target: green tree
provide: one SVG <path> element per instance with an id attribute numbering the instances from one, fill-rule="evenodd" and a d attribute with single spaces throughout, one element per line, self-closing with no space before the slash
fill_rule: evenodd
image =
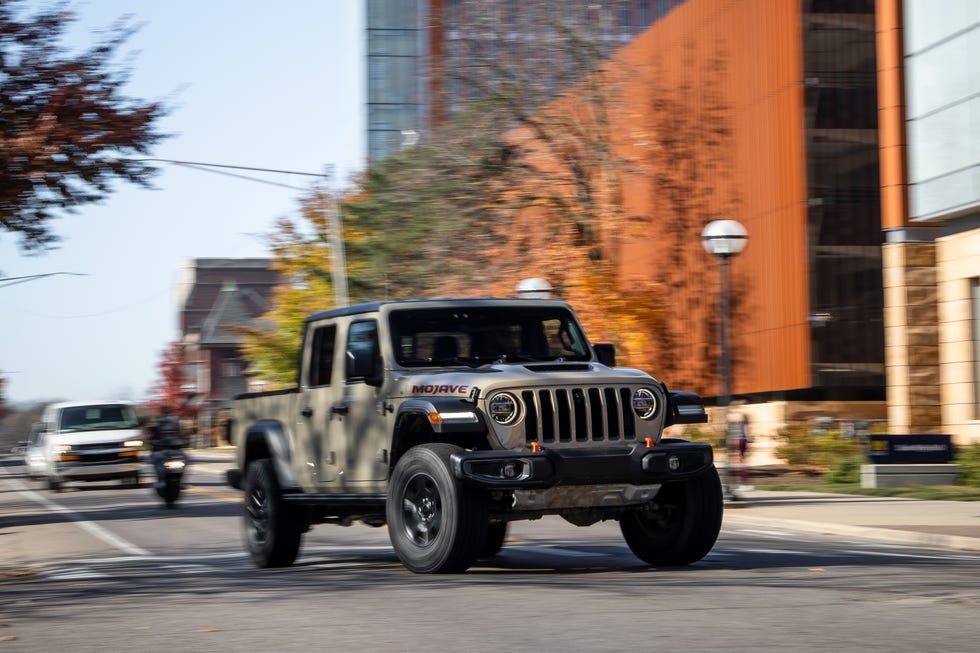
<path id="1" fill-rule="evenodd" d="M 331 212 L 337 209 L 336 197 L 315 189 L 302 199 L 299 219 L 281 218 L 267 238 L 273 259 L 272 268 L 278 270 L 286 281 L 275 288 L 270 299 L 271 309 L 254 325 L 234 328 L 242 340 L 241 346 L 244 357 L 249 361 L 249 372 L 269 384 L 268 389 L 279 389 L 296 384 L 296 374 L 303 322 L 310 313 L 335 307 L 332 251 L 334 217 Z"/>
<path id="2" fill-rule="evenodd" d="M 59 43 L 75 17 L 64 2 L 22 19 L 23 0 L 0 0 L 0 227 L 19 236 L 19 246 L 26 251 L 42 250 L 58 240 L 49 223 L 60 214 L 75 212 L 79 206 L 106 199 L 116 179 L 147 186 L 155 170 L 150 164 L 126 157 L 145 154 L 165 136 L 154 128 L 167 109 L 161 101 L 146 102 L 128 97 L 122 92 L 130 73 L 114 61 L 118 51 L 135 30 L 126 20 L 119 21 L 94 45 L 77 55 Z"/>

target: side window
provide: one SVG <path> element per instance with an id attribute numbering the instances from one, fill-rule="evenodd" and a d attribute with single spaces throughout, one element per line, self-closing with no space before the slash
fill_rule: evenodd
<path id="1" fill-rule="evenodd" d="M 331 381 L 331 374 L 334 358 L 336 334 L 336 325 L 328 325 L 314 329 L 312 336 L 312 347 L 311 351 L 309 385 L 312 387 L 329 385 Z"/>
<path id="2" fill-rule="evenodd" d="M 380 357 L 377 322 L 373 320 L 365 320 L 352 323 L 349 328 L 346 352 L 347 363 L 347 380 L 361 380 L 365 378 L 381 374 L 382 368 Z"/>

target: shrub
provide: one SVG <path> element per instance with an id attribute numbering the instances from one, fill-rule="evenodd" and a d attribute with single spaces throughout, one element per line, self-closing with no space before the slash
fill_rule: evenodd
<path id="1" fill-rule="evenodd" d="M 980 443 L 976 443 L 968 446 L 958 447 L 953 461 L 959 465 L 960 479 L 959 484 L 976 487 L 980 487 Z"/>
<path id="2" fill-rule="evenodd" d="M 829 471 L 824 474 L 824 478 L 827 482 L 834 483 L 860 483 L 860 469 L 862 465 L 867 463 L 866 457 L 862 455 L 840 457 L 831 463 Z"/>
<path id="3" fill-rule="evenodd" d="M 774 454 L 791 465 L 816 467 L 828 470 L 835 461 L 845 458 L 862 456 L 864 452 L 864 445 L 861 440 L 851 437 L 843 437 L 839 430 L 818 430 L 799 427 L 781 429 L 777 435 L 778 444 Z"/>

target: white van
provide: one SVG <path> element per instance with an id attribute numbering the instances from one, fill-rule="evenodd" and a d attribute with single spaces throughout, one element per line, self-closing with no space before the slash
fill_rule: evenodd
<path id="1" fill-rule="evenodd" d="M 120 401 L 102 401 L 98 402 L 69 402 L 53 404 L 44 409 L 42 421 L 32 428 L 25 455 L 25 461 L 30 477 L 46 480 L 49 488 L 58 492 L 66 481 L 79 480 L 90 481 L 120 479 L 138 485 L 142 465 L 140 457 L 143 446 L 141 426 L 132 404 Z"/>

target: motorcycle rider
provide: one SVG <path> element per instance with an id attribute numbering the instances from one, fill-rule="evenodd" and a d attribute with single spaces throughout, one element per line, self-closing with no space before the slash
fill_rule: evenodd
<path id="1" fill-rule="evenodd" d="M 161 407 L 161 414 L 150 428 L 150 435 L 149 442 L 155 454 L 164 448 L 182 448 L 187 446 L 187 442 L 181 438 L 179 421 L 170 405 L 166 404 Z"/>
<path id="2" fill-rule="evenodd" d="M 168 404 L 161 407 L 161 415 L 151 427 L 149 441 L 153 452 L 150 457 L 156 476 L 154 487 L 159 496 L 163 498 L 168 509 L 174 507 L 182 485 L 181 482 L 188 459 L 182 450 L 189 443 L 181 437 L 179 420 Z"/>

